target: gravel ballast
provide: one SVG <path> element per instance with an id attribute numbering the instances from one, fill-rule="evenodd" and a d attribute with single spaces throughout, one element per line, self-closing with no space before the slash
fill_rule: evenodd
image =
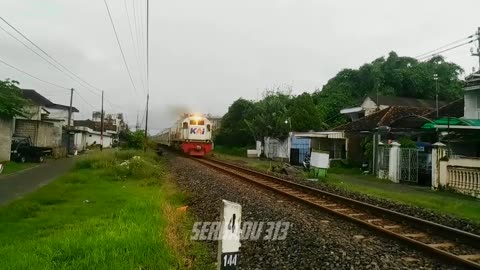
<path id="1" fill-rule="evenodd" d="M 168 154 L 170 167 L 174 180 L 182 190 L 188 193 L 190 197 L 188 211 L 192 212 L 196 221 L 218 221 L 220 212 L 220 201 L 224 199 L 242 204 L 242 221 L 275 222 L 279 221 L 290 222 L 290 226 L 286 240 L 269 241 L 260 239 L 256 241 L 246 240 L 242 242 L 240 264 L 240 269 L 456 269 L 455 267 L 436 260 L 417 250 L 409 247 L 401 243 L 373 233 L 356 225 L 287 198 L 238 179 L 228 176 L 188 158 Z M 217 241 L 206 241 L 211 253 L 212 260 L 216 260 Z"/>

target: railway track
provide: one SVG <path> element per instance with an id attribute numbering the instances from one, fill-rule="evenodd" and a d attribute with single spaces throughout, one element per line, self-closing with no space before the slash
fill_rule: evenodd
<path id="1" fill-rule="evenodd" d="M 480 236 L 467 232 L 401 213 L 342 196 L 303 185 L 270 175 L 214 159 L 195 159 L 196 161 L 220 171 L 241 179 L 249 181 L 264 188 L 272 190 L 313 207 L 325 211 L 361 225 L 372 230 L 394 238 L 452 263 L 474 269 L 480 269 Z"/>

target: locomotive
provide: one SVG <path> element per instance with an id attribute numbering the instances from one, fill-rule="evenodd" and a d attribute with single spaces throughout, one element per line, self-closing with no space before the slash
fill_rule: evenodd
<path id="1" fill-rule="evenodd" d="M 158 136 L 158 141 L 161 145 L 165 145 L 180 150 L 184 153 L 191 156 L 203 157 L 212 150 L 213 145 L 212 140 L 212 124 L 206 117 L 194 114 L 186 115 L 186 118 L 177 121 L 172 127 L 165 130 L 160 134 Z"/>

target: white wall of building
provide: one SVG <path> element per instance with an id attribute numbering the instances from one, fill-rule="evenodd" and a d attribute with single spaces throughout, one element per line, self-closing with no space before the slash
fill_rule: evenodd
<path id="1" fill-rule="evenodd" d="M 97 132 L 85 127 L 76 127 L 76 132 L 74 138 L 74 145 L 77 150 L 86 150 L 90 146 L 95 144 L 97 145 L 101 144 L 102 141 L 100 132 Z M 106 132 L 103 136 L 103 148 L 108 148 L 112 147 L 113 141 L 112 135 Z"/>
<path id="2" fill-rule="evenodd" d="M 470 90 L 464 92 L 465 107 L 464 108 L 464 117 L 467 119 L 480 119 L 480 90 Z"/>

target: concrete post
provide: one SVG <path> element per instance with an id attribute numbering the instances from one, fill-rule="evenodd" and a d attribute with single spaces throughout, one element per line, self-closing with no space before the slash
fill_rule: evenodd
<path id="1" fill-rule="evenodd" d="M 388 173 L 389 178 L 392 182 L 399 183 L 399 177 L 400 157 L 400 145 L 398 142 L 394 142 L 390 144 L 391 146 L 389 154 L 389 175 Z"/>
<path id="2" fill-rule="evenodd" d="M 446 153 L 446 145 L 440 142 L 436 142 L 438 143 L 433 144 L 432 155 L 432 181 L 431 188 L 436 190 L 439 186 L 440 182 L 440 159 L 444 157 Z"/>

